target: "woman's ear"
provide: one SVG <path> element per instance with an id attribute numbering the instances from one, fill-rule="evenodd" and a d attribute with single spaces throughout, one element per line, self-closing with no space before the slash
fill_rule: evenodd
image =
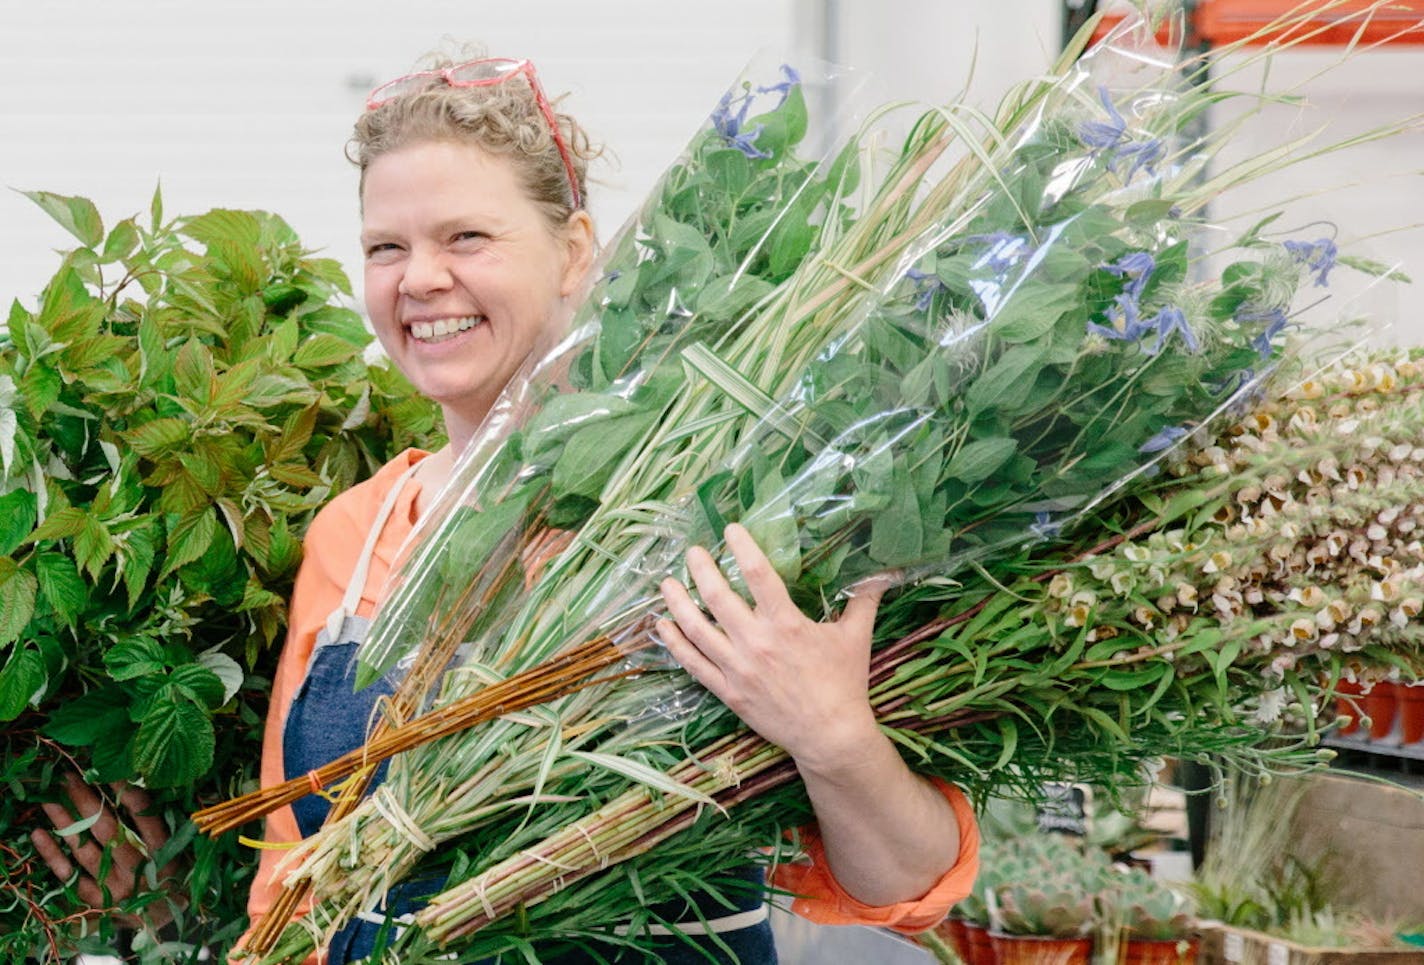
<path id="1" fill-rule="evenodd" d="M 591 216 L 582 208 L 571 213 L 564 227 L 564 235 L 568 256 L 564 275 L 560 288 L 561 295 L 566 298 L 580 292 L 585 284 L 594 259 L 597 243 L 595 228 Z"/>

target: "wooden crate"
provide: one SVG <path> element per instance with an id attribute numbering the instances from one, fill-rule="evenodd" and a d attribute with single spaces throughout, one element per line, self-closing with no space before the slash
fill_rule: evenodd
<path id="1" fill-rule="evenodd" d="M 1259 932 L 1212 923 L 1202 923 L 1199 965 L 1352 965 L 1424 965 L 1424 949 L 1376 950 L 1325 948 L 1312 948 Z"/>

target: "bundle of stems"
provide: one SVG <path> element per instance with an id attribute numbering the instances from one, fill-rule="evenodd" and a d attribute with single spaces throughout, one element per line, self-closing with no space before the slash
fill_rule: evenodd
<path id="1" fill-rule="evenodd" d="M 1276 774 L 1317 766 L 1330 756 L 1316 749 L 1318 717 L 1329 709 L 1335 680 L 1424 671 L 1424 447 L 1417 444 L 1424 421 L 1424 349 L 1353 360 L 1261 406 L 1212 445 L 1200 447 L 1174 466 L 1170 481 L 1127 502 L 1100 523 L 1128 529 L 1085 552 L 1038 553 L 968 582 L 957 600 L 922 630 L 876 651 L 871 695 L 881 724 L 930 769 L 951 772 L 962 782 L 996 791 L 1002 780 L 962 750 L 975 738 L 960 732 L 991 718 L 1006 751 L 995 765 L 1026 763 L 1013 751 L 1022 732 L 1052 754 L 1057 729 L 1087 726 L 1097 739 L 1142 761 L 1167 751 L 1205 756 L 1194 735 L 1221 727 L 1236 731 L 1235 745 L 1216 742 L 1215 766 L 1230 765 L 1245 774 Z M 654 849 L 693 824 L 704 803 L 653 798 L 636 788 L 541 842 L 436 897 L 415 919 L 428 939 L 443 943 L 473 935 L 519 907 L 524 911 L 573 882 Z M 743 730 L 696 750 L 670 776 L 713 798 L 721 810 L 785 785 L 796 775 L 783 751 Z M 780 829 L 737 814 L 747 845 L 768 844 Z"/>
<path id="2" fill-rule="evenodd" d="M 621 409 L 605 393 L 590 410 L 588 392 L 542 397 L 543 421 L 498 429 L 466 455 L 480 510 L 461 505 L 446 517 L 439 556 L 426 556 L 383 612 L 364 662 L 367 676 L 384 672 L 403 655 L 395 640 L 441 606 L 451 574 L 470 571 L 490 604 L 465 620 L 473 655 L 444 676 L 433 702 L 443 705 L 548 661 L 578 642 L 607 638 L 610 653 L 644 649 L 657 579 L 676 570 L 683 548 L 742 518 L 809 609 L 824 613 L 839 588 L 878 568 L 944 572 L 1017 549 L 1031 526 L 1045 536 L 1102 502 L 1189 430 L 1238 397 L 1250 371 L 1276 359 L 1292 296 L 1308 268 L 1322 279 L 1335 257 L 1329 241 L 1280 245 L 1251 228 L 1232 247 L 1241 257 L 1218 282 L 1188 285 L 1190 213 L 1247 172 L 1198 177 L 1213 144 L 1167 147 L 1177 125 L 1220 95 L 1190 88 L 1176 97 L 1155 82 L 1127 97 L 1091 90 L 1091 73 L 1067 57 L 1054 78 L 1027 85 L 976 132 L 963 108 L 927 113 L 859 215 L 825 220 L 815 252 L 714 343 L 682 345 L 680 356 L 699 378 L 647 417 L 641 387 L 659 388 L 667 342 L 638 373 Z M 495 865 L 635 785 L 711 808 L 719 801 L 701 777 L 671 775 L 682 749 L 735 729 L 724 709 L 702 701 L 681 673 L 634 661 L 624 674 L 399 756 L 375 797 L 295 850 L 291 882 L 314 881 L 318 900 L 308 918 L 285 932 L 273 960 L 292 960 L 378 898 L 445 840 L 476 842 L 454 881 Z M 910 642 L 886 649 L 874 699 L 900 734 L 982 719 L 960 691 L 929 701 L 893 673 L 915 650 Z M 572 543 L 520 594 L 518 534 L 567 519 L 579 528 Z M 609 433 L 596 500 L 577 489 L 590 458 L 575 441 L 590 428 Z M 982 668 L 992 650 L 920 674 L 928 684 Z M 566 370 L 595 385 L 605 341 Z M 942 178 L 925 180 L 954 138 L 966 153 Z M 790 775 L 789 766 L 758 750 L 751 759 Z M 999 756 L 1013 760 L 1016 745 L 1004 735 Z M 991 688 L 1001 716 L 1015 706 Z M 735 774 L 739 759 L 731 747 L 723 771 Z M 1131 127 L 1116 106 L 1132 104 Z"/>

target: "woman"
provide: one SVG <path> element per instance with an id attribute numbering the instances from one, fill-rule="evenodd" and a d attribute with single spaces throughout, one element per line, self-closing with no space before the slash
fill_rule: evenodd
<path id="1" fill-rule="evenodd" d="M 407 450 L 368 481 L 337 497 L 311 524 L 293 598 L 289 634 L 274 683 L 263 751 L 263 783 L 300 775 L 361 743 L 380 686 L 353 695 L 350 674 L 393 558 L 503 388 L 525 360 L 553 344 L 583 288 L 596 249 L 593 223 L 583 206 L 588 139 L 572 118 L 551 109 L 528 62 L 485 59 L 413 74 L 377 88 L 357 126 L 350 153 L 359 168 L 366 301 L 372 326 L 392 361 L 442 409 L 451 444 L 434 454 Z M 838 621 L 821 625 L 803 617 L 746 531 L 733 526 L 726 535 L 755 603 L 749 607 L 728 585 L 708 552 L 691 550 L 688 567 L 711 618 L 674 579 L 661 586 L 671 619 L 660 622 L 661 636 L 681 665 L 763 736 L 785 748 L 795 759 L 815 810 L 818 828 L 807 833 L 813 865 L 782 868 L 775 884 L 802 895 L 796 910 L 817 920 L 919 929 L 931 926 L 969 889 L 977 859 L 977 833 L 962 794 L 913 775 L 876 725 L 866 696 L 871 631 L 880 590 L 854 597 Z M 738 913 L 710 923 L 743 964 L 776 961 L 761 897 L 757 895 Z M 268 841 L 289 843 L 316 830 L 328 805 L 314 795 L 268 817 Z M 382 917 L 373 915 L 337 936 L 329 961 L 349 961 L 369 952 Z M 248 905 L 254 920 L 269 908 L 278 890 L 273 871 L 283 852 L 266 850 Z M 670 943 L 666 961 L 690 954 L 681 943 Z M 397 913 L 409 905 L 397 894 Z"/>

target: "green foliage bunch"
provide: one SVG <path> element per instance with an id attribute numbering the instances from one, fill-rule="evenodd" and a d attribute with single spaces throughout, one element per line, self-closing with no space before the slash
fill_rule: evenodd
<path id="1" fill-rule="evenodd" d="M 6 871 L 0 903 L 0 957 L 58 948 L 59 922 L 75 907 L 29 850 L 28 830 L 47 824 L 36 802 L 58 799 L 58 775 L 72 767 L 92 782 L 137 781 L 162 801 L 179 851 L 192 836 L 178 827 L 183 813 L 252 782 L 269 681 L 306 525 L 326 498 L 364 478 L 406 445 L 430 445 L 437 431 L 436 411 L 393 369 L 362 358 L 371 339 L 357 313 L 339 303 L 351 286 L 334 260 L 312 257 L 281 218 L 259 212 L 216 210 L 194 217 L 166 219 L 156 192 L 146 225 L 131 217 L 106 230 L 92 201 L 37 192 L 29 196 L 78 239 L 30 311 L 16 299 L 0 332 L 0 720 L 6 721 L 0 812 Z M 189 917 L 239 922 L 248 856 L 205 843 L 191 866 Z"/>

